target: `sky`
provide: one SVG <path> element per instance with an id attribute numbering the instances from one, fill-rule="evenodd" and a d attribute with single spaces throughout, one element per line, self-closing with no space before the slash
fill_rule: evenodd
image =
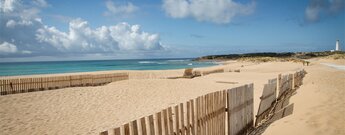
<path id="1" fill-rule="evenodd" d="M 123 59 L 175 58 L 189 58 L 207 55 L 258 52 L 290 52 L 323 51 L 334 49 L 336 40 L 340 40 L 341 49 L 345 50 L 345 0 L 0 0 L 0 62 L 27 61 L 72 60 Z"/>

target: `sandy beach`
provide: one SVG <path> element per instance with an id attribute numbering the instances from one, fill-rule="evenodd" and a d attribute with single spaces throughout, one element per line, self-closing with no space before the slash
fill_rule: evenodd
<path id="1" fill-rule="evenodd" d="M 115 82 L 103 86 L 91 87 L 81 87 L 67 88 L 55 90 L 8 95 L 0 97 L 0 129 L 3 135 L 12 134 L 97 134 L 103 130 L 117 127 L 132 120 L 155 113 L 167 107 L 172 106 L 211 92 L 232 88 L 241 85 L 249 83 L 254 83 L 254 113 L 256 113 L 258 108 L 263 86 L 269 79 L 276 78 L 278 74 L 287 74 L 303 68 L 308 72 L 303 84 L 298 90 L 296 95 L 292 97 L 290 101 L 296 105 L 293 114 L 273 123 L 264 133 L 268 135 L 283 134 L 344 134 L 345 108 L 345 100 L 343 99 L 345 86 L 345 71 L 340 70 L 328 67 L 319 63 L 326 62 L 345 65 L 345 60 L 335 61 L 331 60 L 314 60 L 311 66 L 304 66 L 300 63 L 284 62 L 251 63 L 247 62 L 230 62 L 217 66 L 197 69 L 199 70 L 207 70 L 219 68 L 223 68 L 227 71 L 231 69 L 240 69 L 242 72 L 232 72 L 218 73 L 190 79 L 163 79 L 163 78 L 183 75 L 183 70 L 139 71 L 130 71 L 130 80 Z"/>
<path id="2" fill-rule="evenodd" d="M 309 135 L 341 135 L 345 134 L 345 102 L 344 98 L 345 94 L 345 70 L 341 70 L 326 66 L 321 63 L 331 63 L 339 65 L 345 66 L 345 60 L 314 59 L 312 66 L 304 67 L 308 73 L 304 79 L 303 84 L 297 91 L 297 94 L 290 99 L 290 102 L 295 104 L 293 114 L 275 122 L 267 128 L 267 130 L 263 133 L 266 135 L 277 135 L 275 134 L 284 135 L 298 134 Z"/>

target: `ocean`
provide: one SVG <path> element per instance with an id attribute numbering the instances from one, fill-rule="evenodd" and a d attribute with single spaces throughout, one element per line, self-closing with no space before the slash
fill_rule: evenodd
<path id="1" fill-rule="evenodd" d="M 97 71 L 118 70 L 157 70 L 178 69 L 191 68 L 212 66 L 218 64 L 214 62 L 206 62 L 192 61 L 192 59 L 144 59 L 146 60 L 141 59 L 133 60 L 101 60 L 79 61 L 61 61 L 39 62 L 20 62 L 0 63 L 0 76 L 10 76 L 23 75 L 46 74 L 66 73 L 83 72 Z"/>

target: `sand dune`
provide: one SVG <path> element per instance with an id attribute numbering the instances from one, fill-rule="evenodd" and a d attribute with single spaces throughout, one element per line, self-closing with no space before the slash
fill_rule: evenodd
<path id="1" fill-rule="evenodd" d="M 319 63 L 325 62 L 330 63 L 334 63 L 340 65 L 345 65 L 345 60 L 328 60 L 322 59 L 320 60 L 314 60 L 313 65 L 305 68 L 308 73 L 304 80 L 304 84 L 298 89 L 297 94 L 290 99 L 290 103 L 294 103 L 295 106 L 293 114 L 280 120 L 275 122 L 269 127 L 267 129 L 263 134 L 270 135 L 277 135 L 275 134 L 284 135 L 298 134 L 305 135 L 345 135 L 345 98 L 344 100 L 345 92 L 345 70 L 341 70 L 323 65 Z"/>

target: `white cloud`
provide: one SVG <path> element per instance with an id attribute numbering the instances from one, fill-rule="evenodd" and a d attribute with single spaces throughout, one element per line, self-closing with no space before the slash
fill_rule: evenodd
<path id="1" fill-rule="evenodd" d="M 150 34 L 146 32 L 142 32 L 139 25 L 130 25 L 126 23 L 122 23 L 112 26 L 102 26 L 96 29 L 92 29 L 88 26 L 88 22 L 81 19 L 75 19 L 70 22 L 68 32 L 63 32 L 59 30 L 54 27 L 50 27 L 46 26 L 37 30 L 36 36 L 38 41 L 43 42 L 49 43 L 59 50 L 64 52 L 75 51 L 79 50 L 82 52 L 108 52 L 120 50 L 157 50 L 162 49 L 159 38 L 158 34 Z"/>
<path id="2" fill-rule="evenodd" d="M 109 15 L 113 14 L 116 15 L 126 15 L 131 14 L 138 10 L 139 8 L 131 3 L 129 2 L 125 4 L 117 4 L 110 0 L 108 0 L 105 4 L 107 9 L 109 10 L 104 14 Z"/>
<path id="3" fill-rule="evenodd" d="M 63 31 L 58 28 L 44 24 L 39 14 L 42 7 L 36 3 L 38 1 L 25 1 L 15 0 L 7 3 L 8 7 L 3 6 L 4 1 L 1 1 L 1 11 L 6 8 L 6 12 L 2 13 L 0 24 L 0 28 L 2 32 L 0 39 L 0 43 L 11 43 L 13 46 L 6 44 L 7 51 L 10 46 L 12 49 L 15 45 L 16 53 L 6 54 L 0 52 L 0 57 L 37 56 L 55 56 L 63 54 L 72 55 L 80 55 L 78 56 L 96 54 L 137 54 L 141 53 L 144 54 L 150 52 L 160 52 L 165 49 L 161 46 L 159 35 L 142 31 L 139 25 L 131 25 L 127 23 L 121 23 L 110 26 L 101 26 L 97 28 L 91 28 L 86 20 L 80 19 L 65 20 L 69 22 L 69 28 L 67 31 Z"/>
<path id="4" fill-rule="evenodd" d="M 18 1 L 16 0 L 1 0 L 0 2 L 0 6 L 1 12 L 7 13 L 8 12 L 12 12 L 15 8 L 15 7 L 19 5 Z"/>
<path id="5" fill-rule="evenodd" d="M 310 2 L 308 6 L 306 7 L 305 12 L 305 17 L 306 21 L 311 22 L 316 22 L 320 20 L 321 18 L 330 14 L 336 14 L 344 10 L 345 2 L 344 0 L 310 0 Z"/>
<path id="6" fill-rule="evenodd" d="M 27 50 L 24 50 L 20 52 L 23 54 L 32 54 L 32 52 Z"/>
<path id="7" fill-rule="evenodd" d="M 163 8 L 167 14 L 171 17 L 176 18 L 185 18 L 190 17 L 194 18 L 199 21 L 214 22 L 212 23 L 225 24 L 231 22 L 234 17 L 242 15 L 248 15 L 255 11 L 255 3 L 253 0 L 252 2 L 247 4 L 243 4 L 236 2 L 232 0 L 163 0 Z"/>
<path id="8" fill-rule="evenodd" d="M 0 44 L 0 53 L 6 54 L 11 53 L 16 53 L 17 51 L 17 47 L 13 44 L 6 42 L 2 42 L 4 43 Z"/>
<path id="9" fill-rule="evenodd" d="M 44 7 L 48 7 L 49 4 L 44 0 L 33 0 L 33 3 L 37 5 L 37 6 Z"/>

